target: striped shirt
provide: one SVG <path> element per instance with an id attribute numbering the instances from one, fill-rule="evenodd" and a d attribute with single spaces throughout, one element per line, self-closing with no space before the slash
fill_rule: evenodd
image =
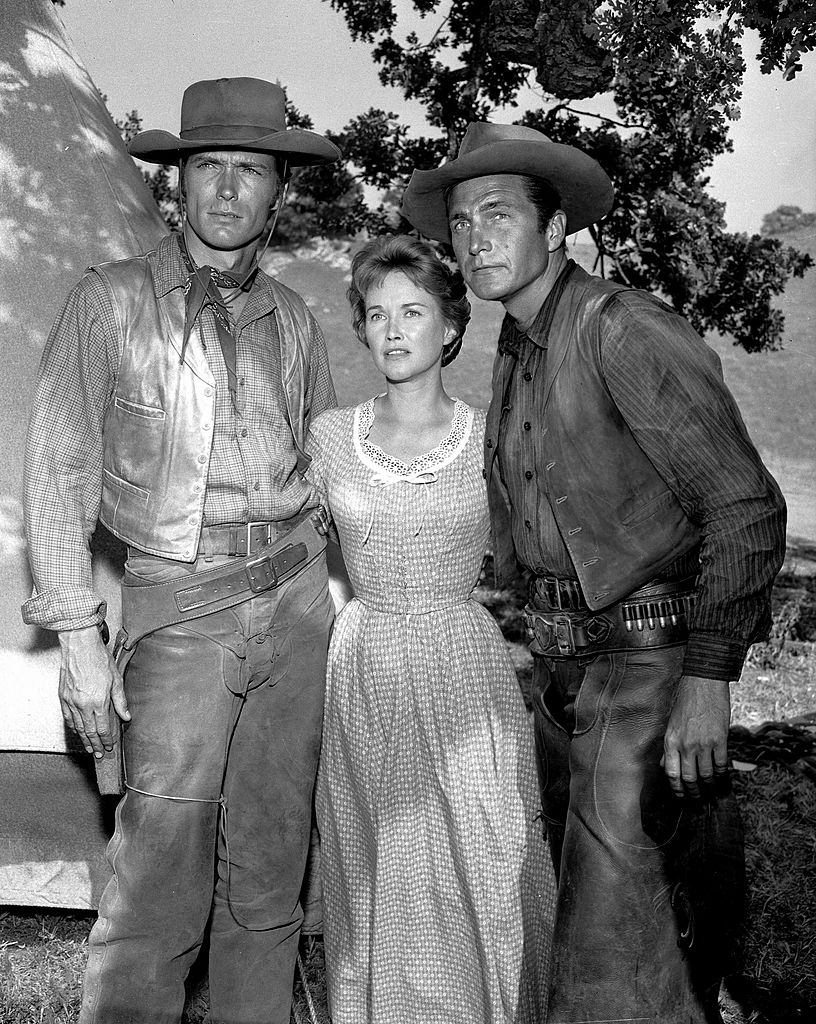
<path id="1" fill-rule="evenodd" d="M 24 621 L 53 630 L 80 628 L 98 623 L 104 616 L 104 603 L 93 589 L 88 541 L 96 525 L 100 505 L 104 415 L 113 398 L 123 342 L 110 291 L 96 273 L 88 272 L 71 291 L 48 339 L 41 362 L 27 446 L 25 492 L 26 529 L 35 595 L 23 605 Z M 216 382 L 216 415 L 204 511 L 205 525 L 288 519 L 309 504 L 312 492 L 297 470 L 297 454 L 286 414 L 274 298 L 265 273 L 258 271 L 235 328 L 238 380 L 235 406 L 230 400 L 227 374 L 212 310 L 207 306 L 199 317 L 207 360 Z M 310 370 L 306 388 L 310 419 L 336 404 L 325 344 L 319 325 L 311 316 Z M 185 286 L 188 276 L 175 235 L 160 240 L 154 282 L 159 297 Z"/>
<path id="2" fill-rule="evenodd" d="M 612 399 L 640 447 L 702 533 L 697 597 L 684 664 L 685 674 L 710 678 L 737 679 L 749 645 L 765 636 L 770 625 L 770 594 L 785 552 L 785 506 L 781 495 L 748 436 L 737 407 L 720 374 L 684 365 L 693 346 L 677 343 L 693 335 L 695 346 L 701 343 L 686 319 L 658 305 L 632 310 L 623 291 L 605 304 L 600 325 L 601 372 Z M 569 260 L 526 335 L 506 316 L 500 336 L 498 358 L 513 362 L 497 446 L 499 470 L 510 501 L 512 537 L 519 562 L 537 574 L 575 578 L 575 571 L 542 485 L 549 456 L 538 425 L 542 422 L 548 337 L 559 310 L 559 299 L 575 264 Z"/>

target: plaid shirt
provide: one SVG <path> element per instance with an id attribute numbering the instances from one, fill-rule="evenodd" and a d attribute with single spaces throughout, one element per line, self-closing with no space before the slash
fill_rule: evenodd
<path id="1" fill-rule="evenodd" d="M 766 635 L 770 622 L 770 593 L 785 552 L 785 507 L 782 496 L 747 435 L 737 406 L 719 374 L 709 372 L 686 373 L 689 334 L 700 344 L 689 324 L 679 315 L 656 307 L 634 314 L 622 292 L 607 304 L 602 314 L 600 356 L 602 377 L 616 406 L 640 447 L 677 497 L 689 518 L 703 531 L 697 597 L 684 664 L 685 674 L 724 679 L 738 679 L 748 645 Z M 510 502 L 512 537 L 518 562 L 537 573 L 572 577 L 576 574 L 541 482 L 549 456 L 541 431 L 547 351 L 550 330 L 559 312 L 559 300 L 575 263 L 570 260 L 547 297 L 527 335 L 518 330 L 509 316 L 504 319 L 496 358 L 514 363 L 497 448 L 498 468 Z"/>
<path id="2" fill-rule="evenodd" d="M 88 541 L 96 525 L 100 505 L 104 415 L 113 398 L 123 342 L 110 292 L 96 274 L 88 271 L 70 293 L 47 342 L 41 362 L 27 446 L 25 490 L 26 529 L 35 595 L 23 605 L 24 621 L 57 630 L 93 626 L 105 616 L 104 603 L 93 589 Z M 227 373 L 211 308 L 203 310 L 200 319 L 207 359 L 216 381 L 216 416 L 204 512 L 205 525 L 289 519 L 312 500 L 310 488 L 297 471 L 297 454 L 286 416 L 274 299 L 266 275 L 258 271 L 236 327 L 238 392 L 235 408 L 229 397 Z M 336 404 L 324 339 L 316 321 L 311 319 L 311 356 L 307 395 L 311 418 Z M 188 277 L 175 235 L 160 241 L 154 283 L 159 297 L 184 286 Z"/>

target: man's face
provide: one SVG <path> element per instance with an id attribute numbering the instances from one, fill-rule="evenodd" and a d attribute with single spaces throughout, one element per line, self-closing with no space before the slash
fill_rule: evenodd
<path id="1" fill-rule="evenodd" d="M 193 154 L 188 159 L 184 168 L 185 204 L 188 225 L 203 244 L 211 249 L 221 251 L 237 251 L 252 245 L 264 231 L 278 192 L 278 176 L 274 157 L 268 154 L 233 150 L 217 150 Z"/>
<path id="2" fill-rule="evenodd" d="M 528 197 L 523 181 L 515 174 L 496 174 L 470 179 L 454 185 L 448 200 L 448 215 L 454 251 L 461 271 L 468 285 L 478 297 L 507 303 L 544 274 L 549 264 L 550 242 L 548 235 L 540 232 L 538 211 Z"/>

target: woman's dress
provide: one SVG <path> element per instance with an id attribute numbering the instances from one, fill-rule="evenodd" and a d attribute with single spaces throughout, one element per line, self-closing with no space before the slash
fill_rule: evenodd
<path id="1" fill-rule="evenodd" d="M 352 409 L 331 410 L 318 418 L 310 433 L 311 475 L 333 514 L 355 596 L 339 613 L 330 645 L 325 721 L 316 801 L 322 848 L 325 948 L 332 1024 L 492 1024 L 542 1020 L 555 894 L 552 871 L 541 827 L 531 728 L 505 642 L 493 618 L 471 595 L 480 574 L 489 528 L 482 458 L 485 414 L 456 401 L 451 434 L 431 452 L 406 466 L 367 440 L 374 417 L 374 400 Z"/>

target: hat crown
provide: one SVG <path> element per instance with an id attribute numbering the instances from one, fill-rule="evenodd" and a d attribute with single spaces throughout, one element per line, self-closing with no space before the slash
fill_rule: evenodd
<path id="1" fill-rule="evenodd" d="M 185 90 L 182 101 L 180 137 L 186 140 L 219 136 L 234 132 L 242 138 L 262 137 L 272 132 L 285 131 L 285 93 L 279 85 L 254 78 L 223 78 L 196 82 Z"/>
<path id="2" fill-rule="evenodd" d="M 483 147 L 503 142 L 515 142 L 550 143 L 551 141 L 544 133 L 526 126 L 507 124 L 496 124 L 485 122 L 470 122 L 467 128 L 458 152 L 459 159 Z"/>

